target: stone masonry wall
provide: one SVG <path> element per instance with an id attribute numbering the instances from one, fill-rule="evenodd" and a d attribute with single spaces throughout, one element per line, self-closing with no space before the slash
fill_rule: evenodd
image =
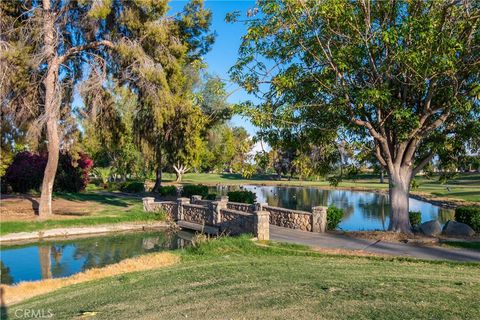
<path id="1" fill-rule="evenodd" d="M 201 205 L 193 204 L 183 204 L 183 220 L 188 222 L 192 222 L 200 224 L 210 225 L 214 225 L 213 217 L 213 213 L 209 209 L 209 208 Z"/>
<path id="2" fill-rule="evenodd" d="M 251 213 L 255 212 L 256 206 L 252 204 L 248 204 L 235 202 L 228 202 L 227 204 L 227 208 L 229 209 L 246 212 Z"/>
<path id="3" fill-rule="evenodd" d="M 220 228 L 220 233 L 226 233 L 232 235 L 237 235 L 243 233 L 250 233 L 255 234 L 256 229 L 255 226 L 255 218 L 254 214 L 244 212 L 236 210 L 228 209 L 220 209 L 220 221 L 218 224 Z"/>
<path id="4" fill-rule="evenodd" d="M 212 201 L 213 200 L 203 200 L 202 201 L 201 196 L 195 196 L 195 195 L 191 197 L 190 203 L 192 204 L 206 206 L 204 207 L 209 206 Z"/>
<path id="5" fill-rule="evenodd" d="M 264 206 L 263 210 L 270 212 L 270 224 L 293 229 L 298 229 L 306 231 L 312 231 L 312 213 L 308 212 L 288 209 L 278 207 Z"/>
<path id="6" fill-rule="evenodd" d="M 175 220 L 177 209 L 177 203 L 174 201 L 167 201 L 155 202 L 153 197 L 146 197 L 148 198 L 143 198 L 144 210 L 144 211 L 148 211 L 155 212 L 162 211 L 166 213 L 169 219 Z"/>

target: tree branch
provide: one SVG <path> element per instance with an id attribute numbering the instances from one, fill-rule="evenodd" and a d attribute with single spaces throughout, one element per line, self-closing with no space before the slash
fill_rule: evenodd
<path id="1" fill-rule="evenodd" d="M 420 161 L 420 163 L 413 169 L 412 173 L 412 177 L 413 177 L 421 171 L 433 158 L 435 154 L 433 151 L 430 154 Z"/>
<path id="2" fill-rule="evenodd" d="M 102 41 L 97 41 L 78 46 L 72 47 L 67 50 L 63 55 L 59 57 L 60 64 L 64 63 L 70 56 L 77 54 L 89 49 L 95 49 L 101 46 L 107 47 L 111 49 L 115 47 L 113 43 L 114 42 L 112 42 L 108 40 L 100 40 Z"/>

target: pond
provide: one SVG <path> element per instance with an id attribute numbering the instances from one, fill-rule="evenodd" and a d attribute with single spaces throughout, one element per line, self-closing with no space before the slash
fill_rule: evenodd
<path id="1" fill-rule="evenodd" d="M 361 230 L 387 230 L 389 222 L 389 202 L 388 195 L 379 193 L 358 191 L 324 189 L 313 187 L 294 187 L 260 186 L 247 185 L 242 187 L 234 186 L 221 186 L 213 187 L 211 191 L 221 195 L 226 195 L 229 190 L 236 190 L 240 188 L 254 192 L 256 194 L 258 202 L 265 202 L 272 206 L 308 211 L 314 206 L 329 206 L 333 205 L 343 209 L 345 214 L 343 219 L 339 226 L 339 229 L 348 231 Z M 423 222 L 434 219 L 438 219 L 443 224 L 454 217 L 454 210 L 444 208 L 433 205 L 427 202 L 410 198 L 410 211 L 421 211 Z"/>
<path id="2" fill-rule="evenodd" d="M 24 281 L 29 281 L 52 278 L 66 277 L 90 269 L 116 263 L 122 260 L 147 253 L 176 249 L 188 245 L 191 234 L 184 232 L 174 233 L 166 231 L 127 233 L 68 240 L 51 240 L 16 246 L 2 246 L 0 253 L 1 279 L 1 284 L 13 284 Z"/>

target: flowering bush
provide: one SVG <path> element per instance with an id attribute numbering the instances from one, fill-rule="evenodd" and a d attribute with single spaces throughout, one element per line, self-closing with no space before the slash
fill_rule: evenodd
<path id="1" fill-rule="evenodd" d="M 16 192 L 25 193 L 31 190 L 39 190 L 43 179 L 43 176 L 47 161 L 47 156 L 25 151 L 16 154 L 11 164 L 7 169 L 3 180 L 12 188 L 12 191 Z"/>
<path id="2" fill-rule="evenodd" d="M 89 181 L 89 175 L 90 171 L 93 166 L 93 160 L 86 155 L 81 153 L 76 161 L 73 160 L 70 154 L 66 153 L 61 153 L 60 155 L 59 162 L 55 179 L 54 188 L 55 191 L 72 192 L 78 192 L 84 190 Z"/>
<path id="3" fill-rule="evenodd" d="M 34 153 L 26 151 L 16 154 L 12 162 L 6 171 L 6 173 L 2 180 L 11 187 L 13 192 L 25 193 L 31 190 L 39 191 L 42 183 L 44 172 L 47 162 L 47 155 Z M 74 161 L 69 153 L 61 153 L 60 156 L 54 186 L 54 191 L 75 192 L 79 192 L 85 188 L 89 180 L 89 173 L 94 161 L 84 154 L 80 154 L 78 160 Z"/>

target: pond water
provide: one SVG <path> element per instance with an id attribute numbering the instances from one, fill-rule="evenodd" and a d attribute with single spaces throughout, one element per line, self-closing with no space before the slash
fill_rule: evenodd
<path id="1" fill-rule="evenodd" d="M 29 281 L 52 278 L 66 277 L 90 269 L 116 263 L 122 260 L 147 253 L 176 249 L 187 245 L 191 235 L 182 231 L 178 233 L 163 231 L 127 233 L 63 241 L 57 240 L 39 242 L 18 246 L 2 246 L 0 251 L 1 279 L 1 284 L 13 284 L 24 281 Z"/>
<path id="2" fill-rule="evenodd" d="M 213 187 L 211 191 L 221 195 L 226 195 L 228 191 L 241 189 L 251 191 L 256 194 L 258 202 L 265 202 L 272 206 L 275 206 L 298 210 L 311 211 L 312 206 L 329 206 L 334 205 L 344 210 L 344 217 L 338 228 L 346 231 L 363 230 L 387 230 L 389 222 L 389 202 L 388 195 L 379 193 L 344 190 L 332 190 L 313 187 L 293 187 L 259 186 L 248 185 L 243 187 L 233 186 L 221 186 Z M 410 211 L 420 211 L 421 213 L 423 222 L 434 219 L 438 219 L 442 224 L 454 217 L 454 210 L 439 207 L 426 202 L 410 198 L 409 203 L 410 207 Z"/>

